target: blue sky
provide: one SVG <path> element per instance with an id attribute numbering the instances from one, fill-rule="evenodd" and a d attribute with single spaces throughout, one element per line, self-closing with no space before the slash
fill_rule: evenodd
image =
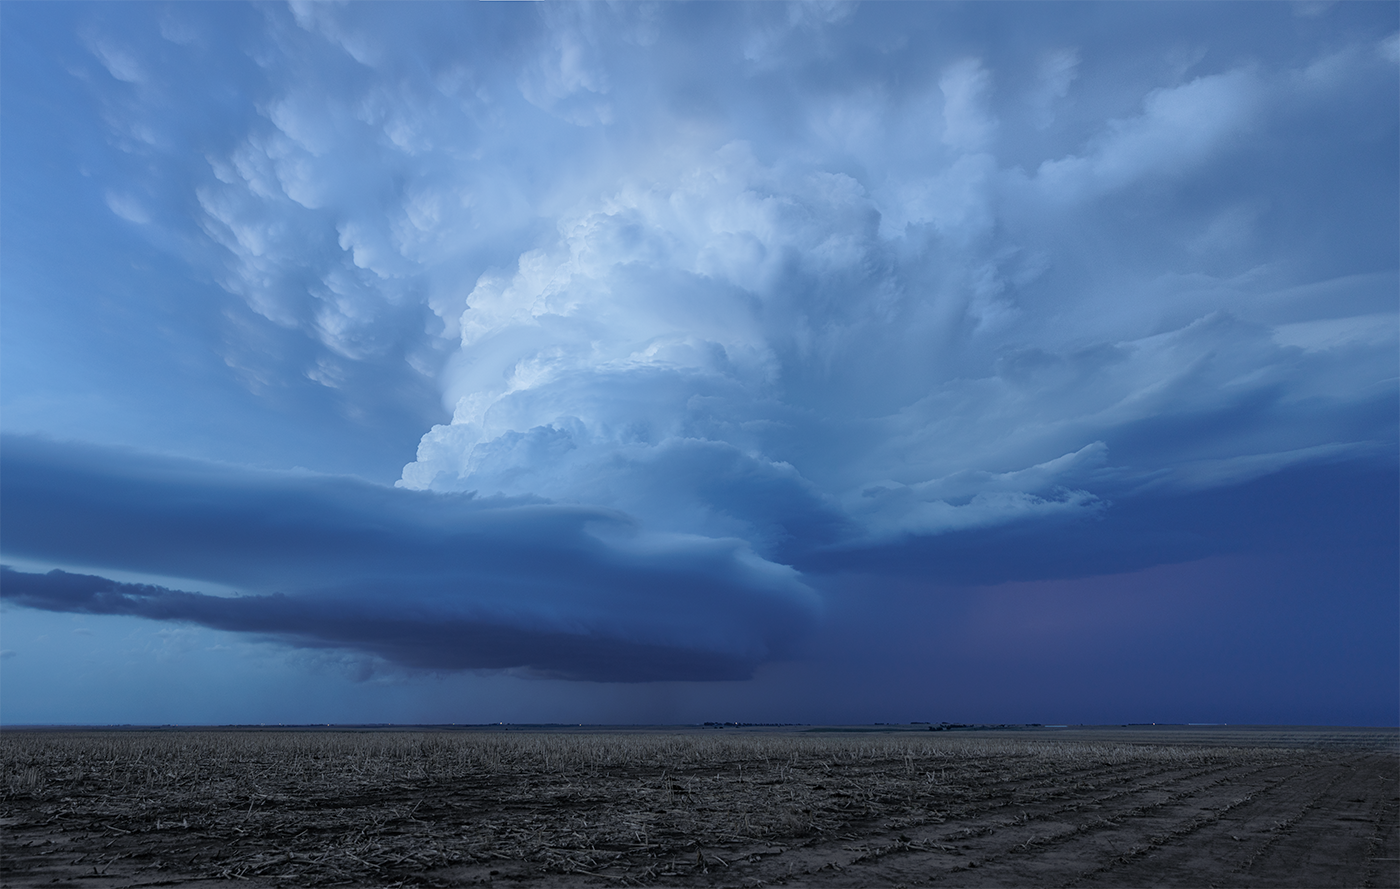
<path id="1" fill-rule="evenodd" d="M 1400 15 L 1395 4 L 7 4 L 0 8 L 0 310 L 0 597 L 0 719 L 7 723 L 905 721 L 1395 723 L 1400 720 L 1398 192 Z"/>

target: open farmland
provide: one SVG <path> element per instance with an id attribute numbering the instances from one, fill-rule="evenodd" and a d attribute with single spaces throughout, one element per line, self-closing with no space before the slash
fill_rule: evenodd
<path id="1" fill-rule="evenodd" d="M 841 732 L 199 731 L 8 731 L 3 732 L 3 886 L 215 886 L 234 878 L 243 886 L 659 885 L 663 886 L 850 885 L 1045 886 L 1400 886 L 1395 732 L 1286 732 L 1107 730 L 964 732 Z"/>

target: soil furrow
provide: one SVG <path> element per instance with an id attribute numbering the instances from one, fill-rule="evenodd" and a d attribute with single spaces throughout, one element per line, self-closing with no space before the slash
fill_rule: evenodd
<path id="1" fill-rule="evenodd" d="M 733 886 L 771 884 L 1135 885 L 1273 884 L 1280 875 L 1332 868 L 1351 885 L 1395 885 L 1396 772 L 1393 754 L 1347 752 L 1336 739 L 1311 750 L 1019 740 L 1011 735 L 970 737 L 632 734 L 188 732 L 26 733 L 1 735 L 0 885 L 120 887 L 146 885 L 345 886 L 588 885 Z"/>

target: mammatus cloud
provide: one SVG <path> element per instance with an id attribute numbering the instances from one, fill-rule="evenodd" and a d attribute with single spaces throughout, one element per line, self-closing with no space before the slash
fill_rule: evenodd
<path id="1" fill-rule="evenodd" d="M 94 28 L 86 41 L 116 146 L 145 166 L 103 192 L 111 213 L 167 242 L 266 323 L 305 340 L 295 372 L 356 402 L 378 377 L 409 373 L 438 387 L 451 420 L 426 430 L 394 493 L 341 480 L 157 467 L 99 472 L 75 452 L 35 475 L 63 496 L 30 485 L 32 515 L 104 515 L 123 528 L 152 503 L 153 539 L 181 532 L 184 474 L 222 493 L 180 556 L 116 535 L 145 559 L 140 570 L 219 579 L 306 602 L 385 597 L 433 610 L 448 600 L 487 610 L 467 624 L 706 652 L 748 666 L 785 649 L 812 609 L 798 574 L 898 551 L 907 563 L 928 541 L 1112 520 L 1140 497 L 1195 496 L 1281 471 L 1390 454 L 1396 444 L 1397 272 L 1393 195 L 1396 88 L 1393 25 L 1380 21 L 1313 38 L 1273 7 L 1106 10 L 1119 27 L 1084 29 L 1044 12 L 930 5 L 420 7 L 409 17 L 371 5 L 293 4 L 239 17 L 240 50 L 221 56 L 208 9 L 180 6 L 153 23 Z M 91 566 L 133 567 L 127 548 L 94 551 L 90 535 L 6 519 L 6 543 Z M 277 385 L 250 333 L 229 327 L 226 360 L 260 385 Z M 284 555 L 272 529 L 279 513 L 308 516 L 300 556 Z M 226 553 L 252 534 L 268 568 L 256 574 Z M 220 127 L 196 113 L 213 93 L 230 97 Z M 1211 50 L 1182 55 L 1180 29 L 1211 36 Z M 177 593 L 119 595 L 153 609 Z M 674 589 L 663 610 L 640 591 Z M 78 473 L 92 482 L 81 496 L 64 480 Z M 377 529 L 374 502 L 395 518 Z M 1127 48 L 1095 35 L 1133 35 Z M 1281 49 L 1259 50 L 1262 28 Z"/>

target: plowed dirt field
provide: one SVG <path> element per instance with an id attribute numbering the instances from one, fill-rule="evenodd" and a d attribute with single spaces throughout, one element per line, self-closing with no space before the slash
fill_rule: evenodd
<path id="1" fill-rule="evenodd" d="M 1394 731 L 1085 730 L 1002 731 L 570 732 L 15 731 L 0 733 L 4 785 L 0 816 L 0 884 L 6 887 L 242 886 L 246 887 L 527 885 L 801 886 L 1270 887 L 1400 887 L 1400 768 Z"/>

